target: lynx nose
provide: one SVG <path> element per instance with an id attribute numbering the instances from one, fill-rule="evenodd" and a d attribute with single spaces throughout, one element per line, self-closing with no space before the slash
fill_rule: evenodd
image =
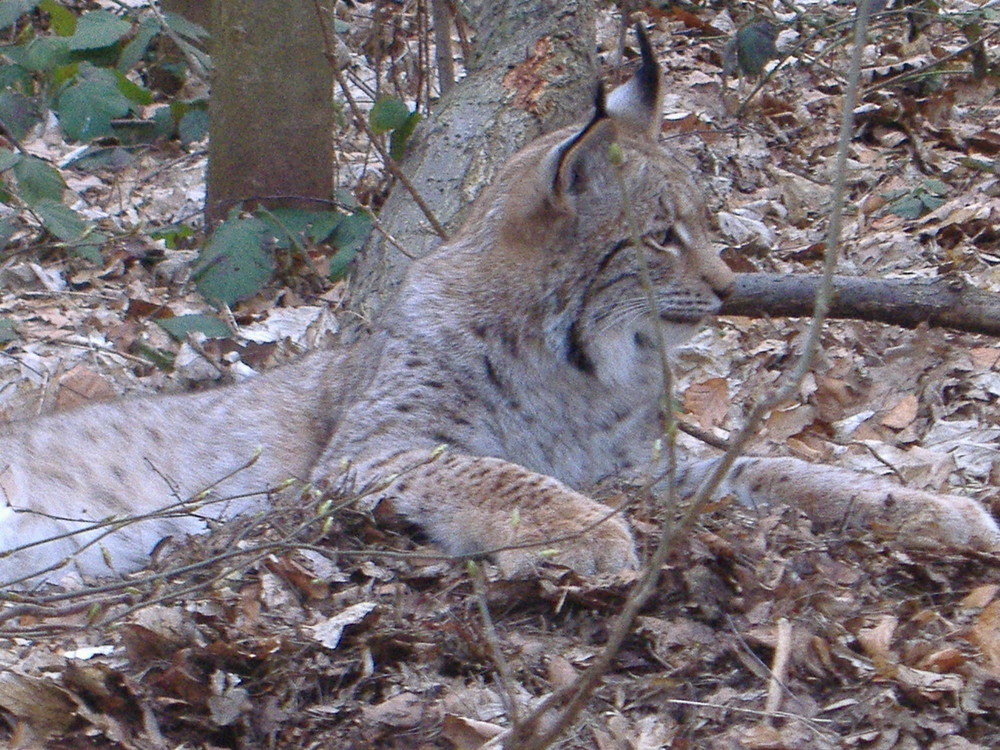
<path id="1" fill-rule="evenodd" d="M 726 299 L 732 292 L 735 280 L 734 274 L 727 264 L 718 255 L 713 255 L 701 262 L 699 270 L 703 279 L 717 296 L 722 300 Z"/>
<path id="2" fill-rule="evenodd" d="M 730 271 L 728 280 L 722 284 L 717 284 L 709 280 L 710 285 L 714 293 L 722 300 L 727 299 L 732 293 L 734 286 L 734 276 Z"/>

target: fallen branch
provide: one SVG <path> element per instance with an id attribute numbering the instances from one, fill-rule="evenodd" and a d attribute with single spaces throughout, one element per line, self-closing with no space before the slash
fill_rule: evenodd
<path id="1" fill-rule="evenodd" d="M 830 318 L 866 320 L 913 328 L 922 323 L 967 332 L 1000 336 L 1000 294 L 983 291 L 957 277 L 876 279 L 846 276 L 834 276 Z M 821 275 L 805 274 L 737 273 L 733 293 L 724 302 L 720 314 L 756 317 L 811 317 L 817 287 L 821 281 Z"/>

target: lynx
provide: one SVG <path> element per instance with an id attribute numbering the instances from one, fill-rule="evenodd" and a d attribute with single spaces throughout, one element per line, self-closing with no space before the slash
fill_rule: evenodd
<path id="1" fill-rule="evenodd" d="M 360 502 L 369 509 L 380 503 L 418 525 L 447 553 L 489 553 L 507 572 L 529 571 L 541 558 L 539 551 L 586 574 L 635 567 L 639 562 L 628 524 L 622 515 L 582 494 L 604 477 L 645 471 L 659 430 L 660 341 L 677 346 L 717 309 L 732 284 L 732 272 L 709 248 L 703 202 L 684 169 L 658 142 L 661 76 L 647 38 L 640 34 L 641 66 L 628 82 L 598 100 L 590 122 L 545 136 L 518 152 L 474 206 L 458 234 L 413 266 L 369 335 L 347 349 L 318 352 L 243 384 L 203 392 L 98 404 L 9 426 L 0 434 L 0 583 L 56 581 L 71 569 L 87 577 L 122 573 L 142 567 L 159 539 L 203 530 L 207 522 L 262 508 L 264 491 L 292 477 L 321 485 L 371 488 Z M 718 491 L 747 505 L 796 504 L 820 522 L 867 525 L 911 541 L 1000 551 L 1000 529 L 983 507 L 969 499 L 901 488 L 877 478 L 794 459 L 740 458 Z M 167 513 L 114 528 L 93 528 L 94 521 L 152 513 L 191 497 L 199 501 L 197 513 Z M 680 496 L 691 494 L 716 463 L 707 460 L 680 464 L 676 478 Z M 640 278 L 640 253 L 653 287 L 655 313 Z"/>

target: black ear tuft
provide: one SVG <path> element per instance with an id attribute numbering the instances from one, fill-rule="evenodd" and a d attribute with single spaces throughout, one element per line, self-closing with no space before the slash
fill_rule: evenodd
<path id="1" fill-rule="evenodd" d="M 609 117 L 606 107 L 606 95 L 603 82 L 599 81 L 596 87 L 594 106 L 595 109 L 594 120 L 603 119 Z"/>
<path id="2" fill-rule="evenodd" d="M 630 79 L 610 92 L 605 100 L 605 109 L 611 119 L 643 132 L 653 138 L 657 137 L 660 121 L 661 89 L 660 70 L 649 39 L 641 25 L 637 25 L 635 29 L 638 37 L 641 54 L 640 66 Z"/>
<path id="3" fill-rule="evenodd" d="M 650 108 L 658 106 L 657 100 L 660 81 L 659 67 L 655 57 L 653 49 L 646 32 L 641 23 L 636 23 L 635 28 L 639 44 L 641 56 L 641 64 L 635 75 L 642 98 L 642 103 Z"/>

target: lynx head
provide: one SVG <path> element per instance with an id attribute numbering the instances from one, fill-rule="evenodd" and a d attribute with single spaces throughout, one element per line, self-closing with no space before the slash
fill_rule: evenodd
<path id="1" fill-rule="evenodd" d="M 470 223 L 490 226 L 494 239 L 486 257 L 477 259 L 502 284 L 509 279 L 511 289 L 522 289 L 527 278 L 536 279 L 533 297 L 545 301 L 546 330 L 559 325 L 552 317 L 604 331 L 613 328 L 638 341 L 640 332 L 634 321 L 640 317 L 649 322 L 648 298 L 639 281 L 639 259 L 634 240 L 637 236 L 648 267 L 661 320 L 678 330 L 715 312 L 732 283 L 732 273 L 707 244 L 704 202 L 680 163 L 656 141 L 660 123 L 661 88 L 660 71 L 645 33 L 639 28 L 641 65 L 631 79 L 606 96 L 598 90 L 593 118 L 584 126 L 568 128 L 539 139 L 514 156 L 491 190 L 484 195 Z"/>

